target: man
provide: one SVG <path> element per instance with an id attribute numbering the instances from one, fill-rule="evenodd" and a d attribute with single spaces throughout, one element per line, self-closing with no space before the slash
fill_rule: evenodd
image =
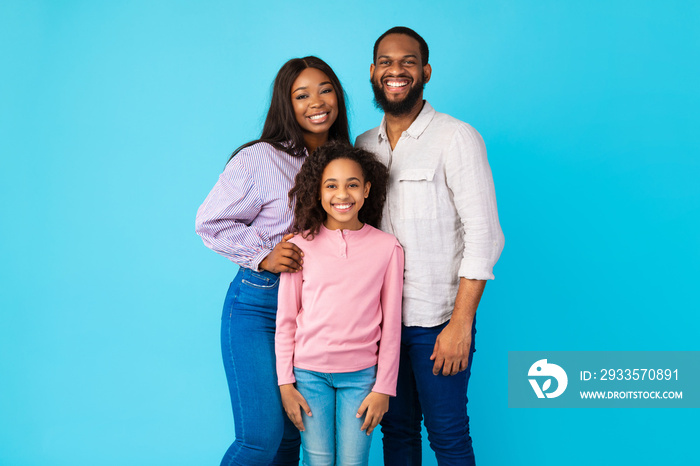
<path id="1" fill-rule="evenodd" d="M 376 103 L 385 113 L 382 125 L 359 136 L 356 145 L 372 151 L 390 168 L 390 181 L 381 229 L 397 236 L 405 251 L 402 342 L 397 394 L 381 424 L 383 436 L 385 465 L 421 465 L 421 420 L 423 416 L 431 447 L 440 465 L 474 465 L 474 457 L 467 416 L 467 389 L 474 346 L 475 314 L 487 279 L 493 279 L 492 269 L 500 255 L 504 241 L 498 219 L 494 187 L 483 141 L 479 133 L 467 124 L 434 110 L 423 98 L 423 87 L 429 82 L 432 70 L 428 62 L 428 47 L 423 38 L 411 29 L 396 26 L 380 36 L 374 47 L 374 60 L 370 72 Z"/>

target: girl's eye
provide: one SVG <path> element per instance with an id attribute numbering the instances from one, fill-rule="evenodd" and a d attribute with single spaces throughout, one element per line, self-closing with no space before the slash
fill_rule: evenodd
<path id="1" fill-rule="evenodd" d="M 304 99 L 308 97 L 306 94 L 300 94 L 295 97 L 296 100 L 300 100 Z"/>
<path id="2" fill-rule="evenodd" d="M 353 183 L 348 186 L 351 188 L 357 188 L 359 185 L 355 183 Z"/>
<path id="3" fill-rule="evenodd" d="M 327 187 L 325 188 L 330 189 L 335 189 L 336 186 L 333 184 L 329 184 L 325 186 Z"/>
<path id="4" fill-rule="evenodd" d="M 321 90 L 321 94 L 331 93 L 333 92 L 333 88 L 326 88 Z"/>

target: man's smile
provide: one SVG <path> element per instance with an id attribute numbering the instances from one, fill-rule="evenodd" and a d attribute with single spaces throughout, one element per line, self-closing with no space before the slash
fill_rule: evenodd
<path id="1" fill-rule="evenodd" d="M 401 77 L 402 78 L 397 78 L 391 77 L 393 78 L 385 78 L 383 82 L 384 82 L 384 86 L 388 92 L 397 92 L 402 91 L 408 87 L 411 81 L 410 79 Z"/>

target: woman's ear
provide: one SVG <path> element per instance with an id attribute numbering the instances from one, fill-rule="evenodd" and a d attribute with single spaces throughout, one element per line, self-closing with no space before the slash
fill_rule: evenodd
<path id="1" fill-rule="evenodd" d="M 367 181 L 365 184 L 364 189 L 364 198 L 368 198 L 371 186 L 371 182 Z"/>

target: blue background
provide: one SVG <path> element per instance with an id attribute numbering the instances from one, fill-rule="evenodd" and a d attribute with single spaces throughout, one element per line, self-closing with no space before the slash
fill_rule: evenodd
<path id="1" fill-rule="evenodd" d="M 481 465 L 688 464 L 696 454 L 698 412 L 691 410 L 520 410 L 507 408 L 507 350 L 698 350 L 699 194 L 700 8 L 694 1 L 540 1 L 264 2 L 113 1 L 109 2 L 5 0 L 0 5 L 0 191 L 2 198 L 0 325 L 0 465 L 217 465 L 234 432 L 218 341 L 220 307 L 236 266 L 205 248 L 194 232 L 194 215 L 235 147 L 260 134 L 274 74 L 289 57 L 317 54 L 334 67 L 349 95 L 353 137 L 378 124 L 382 115 L 372 107 L 368 76 L 373 40 L 394 24 L 413 27 L 429 41 L 433 76 L 425 95 L 435 108 L 472 124 L 486 139 L 507 244 L 481 305 L 469 405 L 475 449 Z M 381 464 L 380 440 L 375 436 L 371 464 Z M 436 464 L 430 450 L 425 446 L 426 465 Z"/>

